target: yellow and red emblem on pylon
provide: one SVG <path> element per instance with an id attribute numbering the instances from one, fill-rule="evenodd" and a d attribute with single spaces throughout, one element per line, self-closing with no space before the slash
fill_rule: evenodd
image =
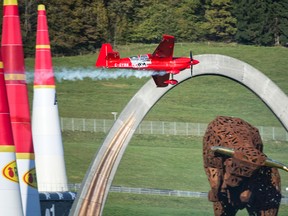
<path id="1" fill-rule="evenodd" d="M 18 183 L 19 182 L 17 168 L 16 160 L 11 162 L 3 168 L 2 172 L 3 176 L 7 179 Z"/>
<path id="2" fill-rule="evenodd" d="M 24 182 L 30 186 L 34 188 L 37 188 L 37 181 L 36 172 L 35 168 L 32 169 L 28 171 L 28 172 L 24 174 L 23 179 Z"/>

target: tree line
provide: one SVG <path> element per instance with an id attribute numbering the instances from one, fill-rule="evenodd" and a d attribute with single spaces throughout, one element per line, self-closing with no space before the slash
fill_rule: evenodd
<path id="1" fill-rule="evenodd" d="M 132 43 L 158 43 L 163 34 L 170 34 L 176 37 L 177 42 L 207 41 L 232 42 L 243 44 L 267 46 L 282 45 L 287 45 L 288 41 L 288 0 L 282 0 L 169 0 L 49 0 L 18 0 L 21 21 L 22 35 L 26 56 L 34 56 L 35 36 L 37 21 L 37 4 L 44 4 L 46 8 L 53 55 L 75 55 L 93 52 L 100 47 L 102 43 L 109 42 L 114 45 Z M 0 24 L 2 25 L 2 15 Z"/>

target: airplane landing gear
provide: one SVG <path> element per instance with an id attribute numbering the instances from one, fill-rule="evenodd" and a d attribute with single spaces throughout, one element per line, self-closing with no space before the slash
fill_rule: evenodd
<path id="1" fill-rule="evenodd" d="M 178 84 L 178 81 L 173 79 L 168 80 L 164 81 L 164 83 L 174 85 Z"/>

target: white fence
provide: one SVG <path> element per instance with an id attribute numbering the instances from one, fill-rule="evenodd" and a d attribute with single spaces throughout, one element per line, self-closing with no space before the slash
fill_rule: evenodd
<path id="1" fill-rule="evenodd" d="M 138 194 L 161 195 L 164 196 L 189 197 L 202 198 L 207 198 L 208 194 L 207 192 L 182 191 L 180 190 L 159 189 L 145 188 L 136 188 L 121 186 L 113 186 L 113 184 L 110 188 L 109 192 L 127 193 Z M 81 184 L 70 184 L 68 185 L 69 191 L 72 191 L 77 192 L 80 188 Z M 281 204 L 283 204 L 287 205 L 288 204 L 287 191 L 282 191 L 282 195 Z"/>
<path id="2" fill-rule="evenodd" d="M 152 121 L 142 121 L 137 130 L 136 129 L 136 134 L 164 134 L 175 135 L 198 136 L 203 136 L 208 124 L 202 123 L 176 122 Z M 102 119 L 93 119 L 71 118 L 61 118 L 61 127 L 62 131 L 79 131 L 102 132 L 107 133 L 113 125 L 114 120 Z M 288 135 L 287 131 L 283 128 L 279 127 L 272 127 L 256 126 L 259 130 L 263 140 L 267 140 L 288 141 Z"/>
<path id="3" fill-rule="evenodd" d="M 128 193 L 137 194 L 141 194 L 158 195 L 167 196 L 186 197 L 205 198 L 207 199 L 209 193 L 205 192 L 183 191 L 179 190 L 160 189 L 142 188 L 135 188 L 120 186 L 111 186 L 109 191 L 112 192 Z M 288 200 L 286 191 L 285 190 L 284 195 L 282 191 L 282 195 L 281 204 L 285 204 L 286 205 L 288 204 Z"/>

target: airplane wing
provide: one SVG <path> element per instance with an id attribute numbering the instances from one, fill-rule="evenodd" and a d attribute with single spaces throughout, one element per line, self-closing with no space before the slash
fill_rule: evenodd
<path id="1" fill-rule="evenodd" d="M 162 41 L 160 43 L 152 55 L 152 58 L 161 58 L 172 59 L 173 55 L 175 39 L 174 36 L 167 35 L 163 35 Z"/>
<path id="2" fill-rule="evenodd" d="M 166 84 L 165 81 L 169 80 L 169 76 L 170 76 L 167 72 L 166 74 L 162 76 L 160 75 L 152 75 L 154 81 L 158 88 L 159 87 L 164 87 L 168 86 L 167 82 Z"/>

